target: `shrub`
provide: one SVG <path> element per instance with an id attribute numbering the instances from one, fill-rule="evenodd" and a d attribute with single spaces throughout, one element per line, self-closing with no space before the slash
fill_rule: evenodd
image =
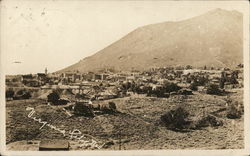
<path id="1" fill-rule="evenodd" d="M 75 96 L 76 99 L 84 99 L 88 98 L 86 94 L 83 94 L 77 93 Z"/>
<path id="2" fill-rule="evenodd" d="M 214 84 L 209 84 L 207 88 L 206 94 L 207 93 L 208 94 L 217 95 L 221 95 L 222 93 L 222 91 L 220 90 L 218 85 Z"/>
<path id="3" fill-rule="evenodd" d="M 98 104 L 98 110 L 102 111 L 102 113 L 112 114 L 118 112 L 117 109 L 116 104 L 115 103 L 111 101 L 111 102 L 106 103 L 102 103 Z"/>
<path id="4" fill-rule="evenodd" d="M 148 91 L 147 96 L 152 96 L 161 97 L 165 97 L 163 88 L 157 88 L 153 90 L 152 89 Z"/>
<path id="5" fill-rule="evenodd" d="M 221 89 L 224 89 L 225 83 L 226 80 L 223 78 L 221 78 L 219 82 L 219 85 Z"/>
<path id="6" fill-rule="evenodd" d="M 56 93 L 59 95 L 61 95 L 63 91 L 63 89 L 59 88 L 57 88 L 52 91 Z"/>
<path id="7" fill-rule="evenodd" d="M 16 94 L 17 95 L 14 95 L 13 99 L 16 100 L 24 99 L 28 99 L 32 97 L 31 93 L 29 93 L 31 92 L 25 89 L 21 89 L 17 91 Z"/>
<path id="8" fill-rule="evenodd" d="M 202 76 L 198 76 L 197 81 L 196 82 L 198 86 L 203 86 L 208 83 L 209 79 L 208 81 L 208 77 Z"/>
<path id="9" fill-rule="evenodd" d="M 111 110 L 116 111 L 117 109 L 116 104 L 115 103 L 111 101 L 111 102 L 108 103 L 109 107 Z"/>
<path id="10" fill-rule="evenodd" d="M 177 91 L 181 89 L 182 88 L 177 85 L 177 84 L 170 82 L 166 81 L 165 83 L 164 81 L 163 88 L 165 91 L 166 92 L 168 93 Z"/>
<path id="11" fill-rule="evenodd" d="M 237 80 L 233 75 L 230 79 L 229 77 L 229 82 L 232 84 L 239 84 L 239 82 Z"/>
<path id="12" fill-rule="evenodd" d="M 22 96 L 23 99 L 28 99 L 32 97 L 31 93 L 29 92 L 25 92 Z"/>
<path id="13" fill-rule="evenodd" d="M 25 92 L 25 90 L 23 89 L 21 89 L 19 90 L 15 93 L 19 96 L 23 95 Z"/>
<path id="14" fill-rule="evenodd" d="M 198 84 L 193 82 L 193 83 L 190 84 L 189 88 L 194 91 L 197 91 L 198 89 Z"/>
<path id="15" fill-rule="evenodd" d="M 189 112 L 187 112 L 183 107 L 179 107 L 173 110 L 168 111 L 168 112 L 161 116 L 161 118 L 160 118 L 162 123 L 169 129 L 176 130 L 180 130 L 185 129 L 188 123 L 187 118 L 189 116 Z"/>
<path id="16" fill-rule="evenodd" d="M 233 103 L 230 103 L 229 107 L 228 105 L 227 116 L 228 118 L 233 119 L 241 118 L 241 116 L 243 112 L 240 106 L 237 101 Z"/>
<path id="17" fill-rule="evenodd" d="M 184 68 L 188 70 L 188 69 L 192 69 L 194 68 L 190 65 L 188 65 Z"/>
<path id="18" fill-rule="evenodd" d="M 56 92 L 54 91 L 47 96 L 48 100 L 48 102 L 52 102 L 53 104 L 57 103 L 57 102 L 60 98 L 59 94 Z"/>
<path id="19" fill-rule="evenodd" d="M 79 102 L 79 103 L 77 102 L 74 107 L 73 110 L 74 110 L 74 114 L 76 115 L 89 117 L 93 117 L 94 115 L 93 108 L 90 108 L 92 107 L 84 103 Z"/>
<path id="20" fill-rule="evenodd" d="M 222 121 L 217 119 L 216 117 L 211 115 L 206 115 L 208 116 L 203 116 L 203 117 L 196 121 L 194 121 L 194 128 L 197 129 L 204 127 L 213 126 L 211 127 L 222 126 L 223 124 L 223 122 Z"/>
<path id="21" fill-rule="evenodd" d="M 10 89 L 6 90 L 6 98 L 13 98 L 14 94 L 15 94 L 13 90 L 14 89 Z"/>
<path id="22" fill-rule="evenodd" d="M 186 130 L 184 131 L 191 130 L 195 130 L 200 129 L 204 127 L 210 127 L 208 126 L 214 127 L 221 126 L 223 125 L 223 121 L 219 119 L 215 116 L 211 114 L 201 114 L 203 115 L 196 114 L 194 117 L 193 115 L 191 116 L 189 112 L 181 106 L 182 107 L 177 107 L 177 108 L 170 111 L 161 116 L 160 120 L 162 124 L 168 128 L 168 129 L 176 131 L 181 131 Z"/>
<path id="23" fill-rule="evenodd" d="M 70 103 L 70 101 L 63 99 L 59 99 L 52 104 L 57 105 L 66 105 L 69 101 Z"/>
<path id="24" fill-rule="evenodd" d="M 193 95 L 192 90 L 186 89 L 182 89 L 177 92 L 179 95 Z"/>

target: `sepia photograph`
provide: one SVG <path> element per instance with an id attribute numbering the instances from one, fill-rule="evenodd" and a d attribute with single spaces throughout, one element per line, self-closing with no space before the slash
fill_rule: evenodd
<path id="1" fill-rule="evenodd" d="M 108 152 L 144 151 L 144 155 L 149 151 L 167 151 L 198 150 L 225 151 L 230 150 L 243 152 L 248 148 L 249 110 L 249 3 L 245 1 L 139 1 L 68 1 L 64 0 L 8 1 L 2 0 L 1 5 L 1 95 L 1 118 L 3 134 L 1 134 L 5 152 L 50 151 L 78 152 L 97 151 Z"/>

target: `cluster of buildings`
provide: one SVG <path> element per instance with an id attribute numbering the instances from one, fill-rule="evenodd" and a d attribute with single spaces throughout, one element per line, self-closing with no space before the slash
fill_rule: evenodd
<path id="1" fill-rule="evenodd" d="M 150 86 L 153 90 L 163 85 L 165 81 L 169 81 L 177 84 L 181 87 L 188 87 L 191 83 L 198 82 L 202 84 L 205 83 L 213 83 L 219 85 L 222 73 L 228 77 L 229 77 L 233 74 L 231 73 L 237 71 L 237 78 L 238 84 L 230 84 L 230 82 L 225 82 L 225 88 L 243 87 L 243 67 L 238 67 L 237 70 L 231 70 L 227 69 L 219 70 L 189 69 L 184 69 L 178 70 L 170 68 L 155 68 L 151 70 L 147 71 L 139 72 L 126 72 L 116 73 L 108 72 L 96 73 L 92 72 L 84 73 L 75 72 L 55 73 L 47 73 L 47 68 L 44 73 L 30 74 L 26 75 L 8 76 L 6 78 L 6 85 L 10 87 L 39 87 L 43 90 L 50 90 L 59 88 L 63 90 L 69 90 L 74 95 L 78 95 L 77 97 L 82 97 L 100 99 L 107 99 L 122 96 L 128 92 L 132 92 L 122 84 L 132 83 L 138 86 Z M 125 88 L 126 92 L 123 91 Z"/>

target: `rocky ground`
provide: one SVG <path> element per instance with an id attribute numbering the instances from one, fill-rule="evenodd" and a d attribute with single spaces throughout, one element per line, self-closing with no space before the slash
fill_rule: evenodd
<path id="1" fill-rule="evenodd" d="M 244 147 L 244 135 L 243 116 L 239 119 L 228 119 L 224 110 L 214 115 L 223 122 L 223 126 L 215 127 L 207 127 L 197 130 L 191 130 L 183 132 L 178 132 L 170 130 L 159 124 L 160 116 L 172 109 L 183 104 L 190 114 L 190 118 L 195 118 L 201 114 L 207 114 L 222 110 L 226 107 L 225 103 L 226 96 L 214 96 L 195 92 L 194 95 L 190 95 L 186 97 L 181 97 L 177 95 L 169 98 L 152 98 L 141 95 L 136 95 L 129 97 L 110 100 L 116 103 L 119 111 L 117 114 L 106 114 L 98 115 L 92 118 L 77 116 L 70 117 L 60 106 L 48 106 L 45 101 L 36 99 L 9 101 L 6 104 L 6 133 L 7 148 L 11 150 L 37 150 L 38 145 L 40 140 L 45 139 L 66 139 L 70 141 L 71 146 L 71 150 L 79 150 L 90 149 L 86 146 L 80 147 L 80 142 L 68 135 L 64 136 L 62 133 L 48 126 L 40 127 L 44 124 L 35 121 L 32 117 L 46 122 L 61 130 L 65 130 L 67 134 L 76 129 L 87 136 L 86 140 L 94 139 L 98 145 L 102 145 L 106 143 L 101 149 L 113 150 L 152 149 L 238 149 Z M 243 90 L 232 90 L 231 98 L 242 103 Z M 30 119 L 28 116 L 31 111 L 26 110 L 27 106 L 34 108 L 35 112 Z"/>

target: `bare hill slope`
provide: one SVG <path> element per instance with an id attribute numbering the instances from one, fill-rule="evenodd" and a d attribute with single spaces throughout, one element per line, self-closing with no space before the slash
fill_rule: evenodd
<path id="1" fill-rule="evenodd" d="M 230 11 L 219 9 L 215 9 L 204 14 L 190 19 L 176 22 L 167 22 L 149 25 L 138 28 L 119 40 L 93 55 L 84 59 L 79 62 L 58 72 L 72 71 L 77 70 L 81 72 L 94 71 L 105 68 L 128 71 L 132 69 L 143 70 L 155 67 L 187 65 L 191 65 L 195 67 L 209 66 L 220 67 L 231 67 L 243 62 L 243 15 L 236 11 Z"/>

